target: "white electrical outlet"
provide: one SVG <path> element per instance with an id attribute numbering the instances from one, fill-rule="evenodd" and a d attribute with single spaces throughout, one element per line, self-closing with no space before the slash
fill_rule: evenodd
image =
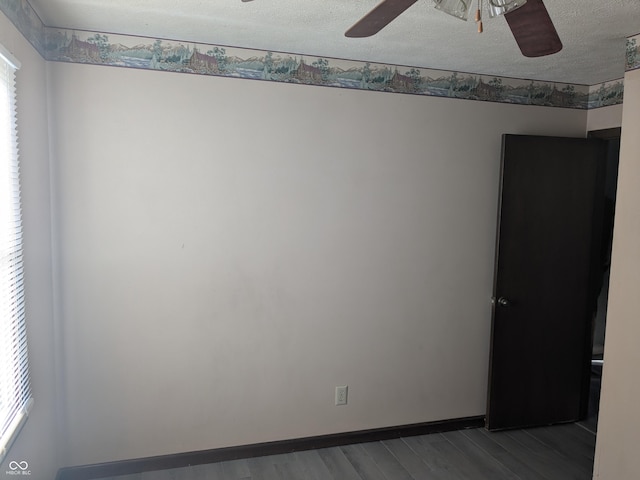
<path id="1" fill-rule="evenodd" d="M 337 386 L 335 390 L 335 405 L 337 406 L 342 405 L 346 405 L 347 404 L 348 392 L 348 386 Z"/>

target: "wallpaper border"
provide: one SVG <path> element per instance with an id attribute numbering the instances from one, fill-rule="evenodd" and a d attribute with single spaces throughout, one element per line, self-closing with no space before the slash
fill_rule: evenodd
<path id="1" fill-rule="evenodd" d="M 622 103 L 624 87 L 623 78 L 592 86 L 532 80 L 350 60 L 224 46 L 137 36 L 58 28 L 45 26 L 27 0 L 0 0 L 0 9 L 45 59 L 51 61 L 111 66 L 289 83 L 461 99 L 500 103 L 580 109 L 592 109 Z M 627 40 L 627 69 L 640 68 L 640 57 L 636 45 L 639 35 Z"/>
<path id="2" fill-rule="evenodd" d="M 53 61 L 95 64 L 154 70 L 311 85 L 476 100 L 504 103 L 586 109 L 589 103 L 589 86 L 537 81 L 358 61 L 258 50 L 144 37 L 65 29 L 46 28 L 45 47 L 46 58 Z"/>
<path id="3" fill-rule="evenodd" d="M 629 37 L 626 44 L 626 61 L 625 70 L 628 71 L 635 70 L 640 68 L 640 34 Z"/>
<path id="4" fill-rule="evenodd" d="M 42 21 L 27 0 L 0 0 L 0 9 L 21 33 L 34 47 L 39 52 L 41 56 L 45 57 L 44 47 L 45 27 Z"/>

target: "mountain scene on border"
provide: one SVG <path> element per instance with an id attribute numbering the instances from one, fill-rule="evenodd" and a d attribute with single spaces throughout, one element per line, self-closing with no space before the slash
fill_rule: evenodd
<path id="1" fill-rule="evenodd" d="M 323 58 L 313 58 L 299 55 L 145 38 L 55 29 L 47 29 L 45 48 L 48 60 L 97 64 L 179 72 L 327 86 L 507 103 L 586 109 L 590 99 L 588 86 L 533 81 L 472 74 Z"/>

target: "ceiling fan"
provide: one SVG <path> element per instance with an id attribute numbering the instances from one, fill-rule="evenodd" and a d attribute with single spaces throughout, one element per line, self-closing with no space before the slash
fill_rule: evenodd
<path id="1" fill-rule="evenodd" d="M 490 16 L 504 15 L 519 47 L 523 55 L 527 57 L 539 57 L 553 54 L 559 52 L 562 48 L 562 43 L 542 0 L 477 0 L 477 7 L 475 20 L 478 24 L 478 31 L 482 33 L 482 10 L 483 2 L 488 6 Z M 345 36 L 353 38 L 372 36 L 385 27 L 418 0 L 384 0 L 372 10 L 346 32 Z M 433 0 L 436 8 L 463 20 L 467 20 L 471 5 L 473 0 Z"/>

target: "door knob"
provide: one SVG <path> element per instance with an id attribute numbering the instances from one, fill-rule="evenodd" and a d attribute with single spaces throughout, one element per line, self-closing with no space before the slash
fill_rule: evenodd
<path id="1" fill-rule="evenodd" d="M 499 297 L 501 298 L 498 298 L 497 302 L 499 306 L 506 307 L 510 306 L 510 302 L 505 298 L 503 297 Z"/>

